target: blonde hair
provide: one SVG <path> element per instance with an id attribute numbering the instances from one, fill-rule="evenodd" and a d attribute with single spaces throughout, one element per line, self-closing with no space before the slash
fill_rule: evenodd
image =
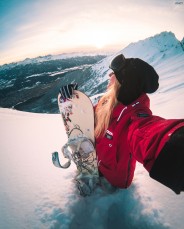
<path id="1" fill-rule="evenodd" d="M 99 101 L 95 111 L 95 137 L 103 136 L 105 133 L 109 125 L 111 117 L 112 112 L 114 108 L 117 104 L 118 102 L 117 97 L 119 90 L 120 86 L 121 86 L 116 77 L 112 85 L 109 87 L 107 91 L 102 97 Z"/>

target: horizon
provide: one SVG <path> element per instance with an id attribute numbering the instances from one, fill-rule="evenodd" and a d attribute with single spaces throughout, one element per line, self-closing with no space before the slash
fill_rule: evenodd
<path id="1" fill-rule="evenodd" d="M 135 44 L 141 41 L 143 41 L 149 38 L 154 37 L 161 34 L 162 33 L 173 33 L 178 41 L 181 42 L 181 40 L 178 40 L 175 34 L 171 31 L 162 31 L 161 33 L 153 35 L 154 36 L 147 37 L 143 39 L 134 42 L 130 42 L 129 44 L 122 48 L 115 50 L 116 49 L 110 51 L 100 50 L 94 50 L 94 49 L 90 51 L 89 50 L 87 51 L 70 52 L 58 53 L 48 53 L 44 55 L 39 55 L 31 57 L 26 57 L 22 59 L 15 61 L 7 63 L 1 64 L 0 62 L 0 67 L 4 66 L 5 65 L 13 64 L 25 61 L 28 59 L 33 60 L 31 59 L 42 58 L 52 55 L 51 56 L 63 55 L 63 56 L 67 55 L 72 57 L 72 55 L 76 57 L 79 54 L 83 54 L 83 56 L 88 55 L 110 55 L 116 52 L 118 52 L 123 49 L 127 47 L 132 43 L 136 43 Z"/>
<path id="2" fill-rule="evenodd" d="M 48 0 L 32 0 L 31 2 L 27 0 L 11 0 L 7 2 L 0 1 L 0 20 L 1 24 L 0 33 L 0 65 L 21 61 L 27 58 L 35 58 L 39 56 L 76 53 L 116 52 L 124 48 L 131 43 L 154 36 L 164 31 L 170 31 L 174 33 L 177 39 L 181 41 L 183 38 L 183 27 L 182 22 L 184 18 L 184 6 L 183 1 L 180 1 L 170 0 L 168 2 L 157 0 L 152 1 L 140 0 L 138 4 L 136 0 L 129 2 L 125 0 L 114 0 L 112 4 L 111 0 L 91 1 L 77 0 L 74 5 L 71 0 L 54 0 L 51 2 Z"/>
<path id="3" fill-rule="evenodd" d="M 6 65 L 22 62 L 28 59 L 33 60 L 31 59 L 42 58 L 52 55 L 50 56 L 64 55 L 62 56 L 69 55 L 67 56 L 71 55 L 71 56 L 73 55 L 84 54 L 84 56 L 87 55 L 106 55 L 111 54 L 114 52 L 112 51 L 113 52 L 109 51 L 100 51 L 96 50 L 96 53 L 93 49 L 90 53 L 90 51 L 81 52 L 83 51 L 79 52 L 81 51 L 77 52 L 78 51 L 74 52 L 70 52 L 66 53 L 67 52 L 61 53 L 56 53 L 54 54 L 50 53 L 43 55 L 39 55 L 31 57 L 26 57 L 22 59 L 15 61 L 7 63 L 1 64 L 0 63 L 0 67 L 4 65 Z"/>

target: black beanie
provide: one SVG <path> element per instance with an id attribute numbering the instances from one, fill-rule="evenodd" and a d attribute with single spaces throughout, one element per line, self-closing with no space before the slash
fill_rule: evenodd
<path id="1" fill-rule="evenodd" d="M 124 104 L 127 105 L 131 103 L 137 99 L 142 93 L 152 93 L 156 91 L 158 89 L 159 85 L 158 81 L 159 77 L 153 67 L 146 62 L 138 58 L 126 58 L 125 62 L 125 66 L 121 71 L 117 72 L 115 72 L 116 77 L 121 84 L 119 94 L 117 99 Z"/>

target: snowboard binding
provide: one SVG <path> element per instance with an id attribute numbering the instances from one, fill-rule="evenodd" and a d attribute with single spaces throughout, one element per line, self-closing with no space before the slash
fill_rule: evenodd
<path id="1" fill-rule="evenodd" d="M 63 154 L 64 157 L 68 159 L 67 163 L 62 164 L 60 163 L 59 156 L 58 152 L 56 152 L 52 153 L 52 161 L 53 163 L 56 167 L 65 169 L 69 167 L 71 165 L 71 161 L 73 161 L 76 165 L 79 172 L 78 176 L 76 178 L 77 186 L 82 196 L 87 196 L 91 194 L 95 187 L 98 182 L 98 174 L 96 168 L 96 158 L 94 158 L 93 153 L 95 149 L 94 148 L 93 144 L 87 137 L 83 136 L 79 136 L 77 137 L 69 138 L 67 143 L 63 146 L 61 150 Z"/>

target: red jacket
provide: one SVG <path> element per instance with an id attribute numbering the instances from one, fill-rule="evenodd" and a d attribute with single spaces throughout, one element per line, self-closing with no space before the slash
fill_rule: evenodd
<path id="1" fill-rule="evenodd" d="M 168 141 L 171 134 L 178 128 L 184 125 L 184 120 L 173 119 L 169 120 L 153 115 L 149 108 L 150 104 L 149 98 L 145 93 L 133 103 L 127 106 L 119 103 L 114 109 L 109 127 L 104 137 L 100 137 L 96 139 L 96 148 L 98 156 L 98 160 L 99 170 L 112 185 L 122 188 L 127 188 L 131 184 L 134 174 L 136 160 L 143 164 L 145 168 L 149 171 L 164 145 Z"/>

